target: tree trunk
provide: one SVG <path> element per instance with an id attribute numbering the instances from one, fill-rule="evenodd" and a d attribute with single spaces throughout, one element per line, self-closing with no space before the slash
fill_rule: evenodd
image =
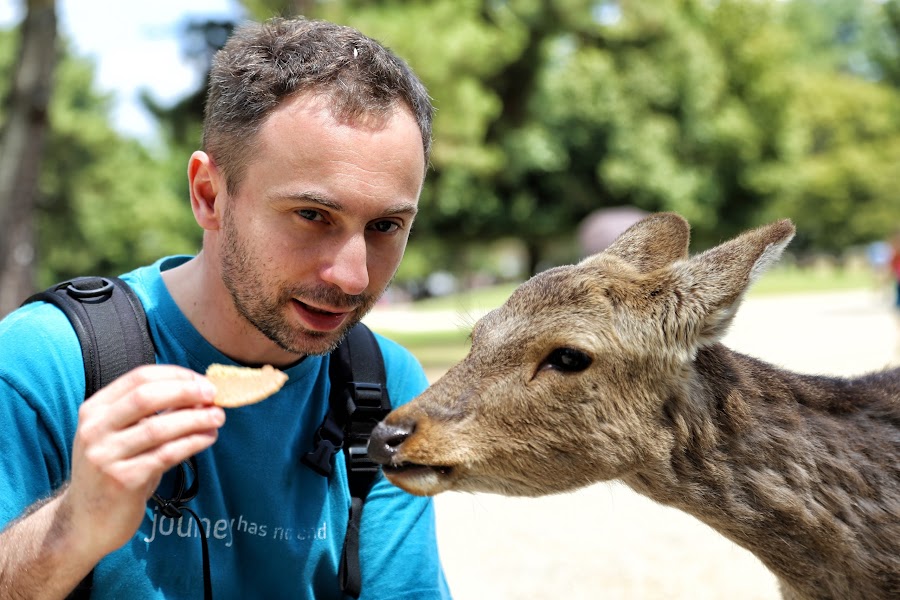
<path id="1" fill-rule="evenodd" d="M 537 274 L 541 266 L 540 264 L 541 256 L 541 245 L 534 241 L 529 239 L 525 239 L 524 242 L 526 248 L 527 262 L 528 276 L 532 276 Z"/>
<path id="2" fill-rule="evenodd" d="M 38 191 L 38 179 L 48 127 L 48 107 L 57 55 L 56 50 L 56 21 L 55 0 L 27 0 L 27 14 L 21 26 L 19 54 L 7 103 L 6 121 L 0 134 L 0 317 L 11 311 L 34 289 L 35 239 L 34 214 Z"/>

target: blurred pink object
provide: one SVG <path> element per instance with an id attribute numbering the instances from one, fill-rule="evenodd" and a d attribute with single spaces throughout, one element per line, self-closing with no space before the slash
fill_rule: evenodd
<path id="1" fill-rule="evenodd" d="M 632 206 L 622 206 L 595 210 L 583 219 L 578 228 L 578 237 L 583 257 L 598 253 L 606 248 L 622 233 L 633 224 L 646 217 L 649 213 Z"/>

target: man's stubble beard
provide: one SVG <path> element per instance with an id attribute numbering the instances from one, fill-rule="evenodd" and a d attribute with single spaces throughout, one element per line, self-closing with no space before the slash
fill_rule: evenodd
<path id="1" fill-rule="evenodd" d="M 231 296 L 234 307 L 243 318 L 283 350 L 303 356 L 314 354 L 327 354 L 336 348 L 352 326 L 359 322 L 372 308 L 380 296 L 371 294 L 349 295 L 332 286 L 298 286 L 288 288 L 278 282 L 265 280 L 259 270 L 246 242 L 240 238 L 230 207 L 224 210 L 222 228 L 223 243 L 222 252 L 222 279 Z M 286 314 L 293 311 L 291 305 L 294 298 L 335 308 L 354 309 L 354 315 L 336 331 L 320 332 L 291 324 Z M 273 290 L 273 297 L 266 297 L 265 290 Z"/>

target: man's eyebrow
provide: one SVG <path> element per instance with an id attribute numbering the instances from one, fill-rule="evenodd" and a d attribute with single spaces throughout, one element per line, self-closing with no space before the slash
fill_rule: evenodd
<path id="1" fill-rule="evenodd" d="M 295 193 L 288 193 L 281 197 L 285 199 L 296 202 L 311 202 L 333 210 L 338 212 L 343 211 L 343 206 L 339 203 L 313 192 L 299 192 Z"/>
<path id="2" fill-rule="evenodd" d="M 390 216 L 402 214 L 407 214 L 414 217 L 418 211 L 417 204 L 410 202 L 401 202 L 389 207 L 384 211 L 384 216 Z"/>
<path id="3" fill-rule="evenodd" d="M 313 203 L 337 212 L 345 212 L 345 207 L 341 203 L 313 192 L 301 192 L 286 195 L 285 198 L 292 201 Z M 417 204 L 413 202 L 402 201 L 390 206 L 383 211 L 382 216 L 390 216 L 407 214 L 415 217 L 418 211 Z"/>

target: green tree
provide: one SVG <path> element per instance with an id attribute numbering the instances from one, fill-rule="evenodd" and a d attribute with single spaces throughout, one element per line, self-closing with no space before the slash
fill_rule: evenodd
<path id="1" fill-rule="evenodd" d="M 163 254 L 196 251 L 200 239 L 184 191 L 186 156 L 176 157 L 164 148 L 150 149 L 138 141 L 121 135 L 111 125 L 112 96 L 95 90 L 93 63 L 71 54 L 64 48 L 57 68 L 55 88 L 49 104 L 49 128 L 42 167 L 39 174 L 34 223 L 36 238 L 37 287 L 43 287 L 67 277 L 85 274 L 115 274 L 154 260 Z M 5 82 L 12 63 L 12 31 L 0 34 L 0 81 Z"/>
<path id="2" fill-rule="evenodd" d="M 807 74 L 798 76 L 797 95 L 792 107 L 797 155 L 792 161 L 771 166 L 768 171 L 759 173 L 760 188 L 770 188 L 772 198 L 768 207 L 769 217 L 790 216 L 798 223 L 798 237 L 794 248 L 823 250 L 838 255 L 849 246 L 867 241 L 886 238 L 897 226 L 900 209 L 900 197 L 896 192 L 896 183 L 900 175 L 900 96 L 889 87 L 847 75 Z"/>
<path id="3" fill-rule="evenodd" d="M 799 224 L 794 249 L 813 249 L 838 254 L 851 245 L 885 238 L 896 229 L 900 198 L 892 189 L 900 173 L 900 101 L 893 73 L 897 66 L 896 54 L 892 65 L 888 49 L 897 47 L 897 30 L 890 27 L 890 14 L 897 4 L 851 0 L 796 0 L 784 6 L 785 21 L 803 42 L 803 59 L 794 70 L 785 139 L 785 160 L 755 172 L 757 183 L 768 199 L 768 217 L 791 216 Z"/>
<path id="4" fill-rule="evenodd" d="M 355 26 L 397 50 L 423 78 L 437 106 L 432 164 L 409 252 L 417 256 L 405 262 L 401 277 L 423 276 L 430 269 L 466 267 L 478 249 L 497 239 L 516 235 L 528 245 L 530 267 L 575 258 L 574 229 L 594 209 L 618 205 L 680 212 L 692 221 L 697 249 L 766 219 L 789 216 L 799 221 L 801 233 L 794 248 L 835 250 L 877 237 L 897 205 L 888 185 L 895 177 L 896 91 L 886 85 L 898 41 L 891 17 L 900 0 L 797 0 L 774 2 L 659 0 L 652 3 L 608 0 L 341 0 L 326 2 L 255 0 L 243 2 L 253 18 L 301 13 Z M 202 91 L 172 109 L 199 128 Z M 215 48 L 207 35 L 205 51 Z"/>
<path id="5" fill-rule="evenodd" d="M 867 29 L 866 43 L 867 53 L 884 82 L 896 88 L 900 88 L 900 0 L 887 0 L 880 4 L 880 9 L 870 21 L 870 25 Z"/>
<path id="6" fill-rule="evenodd" d="M 199 239 L 185 193 L 185 160 L 178 161 L 164 149 L 150 150 L 139 141 L 120 135 L 110 123 L 112 97 L 96 92 L 93 86 L 93 66 L 85 60 L 70 56 L 60 63 L 57 89 L 51 107 L 53 125 L 46 158 L 47 168 L 42 171 L 38 226 L 40 237 L 40 282 L 42 286 L 65 277 L 89 273 L 113 275 L 153 260 L 164 254 L 197 251 Z"/>
<path id="7" fill-rule="evenodd" d="M 382 39 L 407 57 L 429 86 L 436 103 L 434 170 L 424 194 L 420 233 L 440 237 L 450 244 L 466 244 L 516 233 L 529 245 L 532 270 L 560 239 L 570 239 L 578 222 L 595 208 L 632 204 L 647 210 L 676 210 L 690 219 L 701 242 L 742 228 L 759 217 L 762 199 L 752 172 L 780 160 L 788 110 L 783 95 L 791 76 L 792 38 L 778 23 L 775 8 L 762 3 L 662 0 L 652 3 L 571 0 L 486 2 L 470 1 L 388 2 L 367 5 L 331 4 L 332 15 Z"/>

